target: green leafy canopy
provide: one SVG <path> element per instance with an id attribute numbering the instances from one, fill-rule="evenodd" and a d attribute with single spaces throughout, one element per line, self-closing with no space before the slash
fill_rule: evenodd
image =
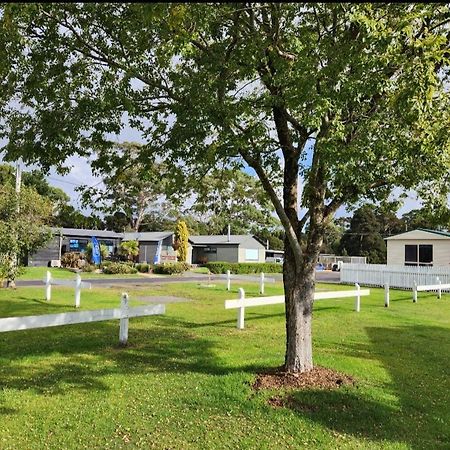
<path id="1" fill-rule="evenodd" d="M 365 196 L 373 199 L 386 194 L 392 186 L 417 187 L 423 180 L 433 180 L 435 191 L 443 193 L 449 165 L 447 138 L 448 113 L 447 76 L 447 21 L 449 13 L 447 5 L 403 4 L 257 4 L 253 5 L 99 4 L 10 4 L 2 6 L 1 35 L 5 75 L 2 96 L 2 136 L 9 138 L 3 149 L 10 159 L 21 155 L 26 161 L 60 165 L 65 158 L 75 153 L 86 156 L 94 148 L 100 151 L 110 146 L 106 133 L 119 133 L 125 114 L 130 124 L 143 132 L 149 143 L 141 151 L 141 161 L 153 161 L 156 152 L 172 163 L 174 177 L 189 176 L 194 168 L 214 167 L 221 160 L 240 165 L 246 162 L 271 183 L 283 176 L 278 150 L 282 149 L 284 161 L 293 158 L 298 171 L 306 178 L 302 204 L 308 209 L 320 179 L 326 180 L 319 193 L 331 213 L 338 205 Z M 307 142 L 314 142 L 312 162 L 304 147 Z"/>

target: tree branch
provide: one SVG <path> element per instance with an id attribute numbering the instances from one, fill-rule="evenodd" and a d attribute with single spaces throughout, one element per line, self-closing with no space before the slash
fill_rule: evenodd
<path id="1" fill-rule="evenodd" d="M 293 250 L 297 269 L 301 267 L 301 260 L 302 250 L 295 230 L 282 204 L 262 167 L 260 162 L 255 158 L 251 157 L 247 152 L 242 149 L 240 151 L 242 156 L 249 166 L 253 168 L 257 174 L 265 190 L 269 196 L 282 223 L 286 233 L 286 235 Z"/>
<path id="2" fill-rule="evenodd" d="M 108 64 L 111 67 L 122 70 L 124 72 L 129 74 L 149 86 L 155 87 L 165 91 L 170 98 L 176 101 L 182 102 L 183 99 L 174 94 L 173 90 L 165 86 L 138 73 L 130 67 L 123 66 L 123 64 L 112 58 L 85 40 L 76 29 L 76 28 L 65 20 L 58 19 L 43 9 L 43 14 L 60 25 L 71 31 L 76 39 L 83 48 L 75 47 L 74 49 L 88 58 Z"/>

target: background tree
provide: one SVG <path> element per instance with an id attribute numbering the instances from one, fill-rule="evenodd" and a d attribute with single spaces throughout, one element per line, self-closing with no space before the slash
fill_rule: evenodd
<path id="1" fill-rule="evenodd" d="M 187 261 L 188 244 L 189 234 L 187 226 L 184 221 L 180 220 L 177 223 L 175 230 L 175 248 L 178 254 L 178 261 L 185 262 Z"/>
<path id="2" fill-rule="evenodd" d="M 49 225 L 60 227 L 88 229 L 103 229 L 105 225 L 99 216 L 94 214 L 86 215 L 79 211 L 73 206 L 69 204 L 70 198 L 62 189 L 50 185 L 46 179 L 43 171 L 34 169 L 36 170 L 22 172 L 22 185 L 32 188 L 40 195 L 50 200 L 52 204 L 52 217 Z M 15 184 L 15 171 L 14 167 L 8 164 L 0 164 L 0 184 Z"/>
<path id="3" fill-rule="evenodd" d="M 32 188 L 23 185 L 20 194 L 15 193 L 15 188 L 9 184 L 1 184 L 0 189 L 0 279 L 7 280 L 8 285 L 13 285 L 24 261 L 28 256 L 44 246 L 51 238 L 50 229 L 46 226 L 51 218 L 52 206 L 50 200 L 40 195 Z M 16 257 L 18 262 L 16 265 Z"/>
<path id="4" fill-rule="evenodd" d="M 410 231 L 419 228 L 443 230 L 450 230 L 450 210 L 448 209 L 433 210 L 432 208 L 424 207 L 424 208 L 412 210 L 402 216 L 402 220 L 404 224 L 404 231 Z"/>
<path id="5" fill-rule="evenodd" d="M 128 219 L 128 230 L 139 231 L 140 227 L 145 215 L 149 210 L 157 208 L 157 202 L 165 191 L 163 165 L 155 162 L 152 166 L 147 161 L 145 169 L 140 162 L 142 147 L 139 143 L 126 143 L 116 144 L 110 151 L 101 153 L 94 165 L 94 173 L 102 177 L 104 188 L 84 186 L 78 189 L 83 192 L 83 205 L 103 212 L 115 214 L 119 213 Z"/>
<path id="6" fill-rule="evenodd" d="M 70 204 L 65 204 L 58 208 L 52 219 L 52 225 L 56 227 L 87 229 L 96 229 L 101 230 L 105 228 L 105 223 L 98 215 L 94 214 L 85 215 Z"/>
<path id="7" fill-rule="evenodd" d="M 46 179 L 43 171 L 34 169 L 36 170 L 22 172 L 22 185 L 33 188 L 38 194 L 50 200 L 53 204 L 54 213 L 57 213 L 59 208 L 66 204 L 70 201 L 70 197 L 61 189 L 50 185 Z M 0 184 L 15 184 L 15 168 L 8 164 L 0 164 Z"/>
<path id="8" fill-rule="evenodd" d="M 207 226 L 208 234 L 225 234 L 229 224 L 233 234 L 240 234 L 255 233 L 264 228 L 280 228 L 280 222 L 274 215 L 273 205 L 257 179 L 244 172 L 227 169 L 223 170 L 215 170 L 203 178 L 201 186 L 197 185 L 195 201 L 190 211 L 200 214 Z"/>
<path id="9" fill-rule="evenodd" d="M 375 208 L 373 205 L 365 205 L 355 211 L 350 223 L 350 228 L 346 231 L 342 237 L 340 245 L 340 254 L 344 251 L 350 256 L 366 256 L 369 263 L 376 264 L 381 264 L 386 263 L 386 245 L 380 232 L 381 228 L 380 224 L 374 212 Z"/>
<path id="10" fill-rule="evenodd" d="M 106 229 L 115 231 L 116 232 L 123 232 L 130 229 L 130 220 L 125 213 L 120 211 L 117 211 L 112 214 L 106 215 L 104 217 L 104 221 Z"/>
<path id="11" fill-rule="evenodd" d="M 285 370 L 303 372 L 313 368 L 311 329 L 314 287 L 314 271 L 326 229 L 337 209 L 345 203 L 353 204 L 362 199 L 374 201 L 387 198 L 393 188 L 416 189 L 430 200 L 446 201 L 449 173 L 447 64 L 449 7 L 445 4 L 219 4 L 58 4 L 7 4 L 2 7 L 0 22 L 2 88 L 0 96 L 1 136 L 9 138 L 3 148 L 7 158 L 14 159 L 21 155 L 28 162 L 41 162 L 44 166 L 59 165 L 71 154 L 89 155 L 92 148 L 107 155 L 111 146 L 106 133 L 120 133 L 125 115 L 132 126 L 141 131 L 148 143 L 139 150 L 141 163 L 151 169 L 158 154 L 171 171 L 170 180 L 182 191 L 184 178 L 201 180 L 207 168 L 223 166 L 239 168 L 251 166 L 273 204 L 285 231 L 284 283 L 286 302 L 286 338 Z M 303 180 L 301 197 L 298 188 L 299 174 Z M 301 233 L 308 221 L 308 229 L 303 238 Z M 299 215 L 300 205 L 307 213 Z"/>
<path id="12" fill-rule="evenodd" d="M 374 213 L 376 218 L 380 226 L 380 233 L 384 239 L 385 238 L 397 234 L 401 233 L 405 231 L 405 224 L 403 220 L 397 217 L 397 212 L 400 206 L 400 202 L 386 202 L 374 208 Z"/>
<path id="13" fill-rule="evenodd" d="M 340 246 L 344 231 L 343 231 L 341 226 L 339 226 L 333 219 L 329 224 L 325 231 L 324 236 L 323 242 L 320 253 L 333 254 L 340 254 Z"/>

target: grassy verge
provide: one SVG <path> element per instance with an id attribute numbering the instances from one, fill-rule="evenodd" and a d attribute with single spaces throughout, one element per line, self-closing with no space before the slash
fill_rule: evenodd
<path id="1" fill-rule="evenodd" d="M 46 272 L 49 270 L 54 278 L 63 279 L 71 279 L 75 277 L 75 273 L 69 270 L 62 268 L 33 267 L 26 267 L 24 273 L 17 278 L 20 280 L 43 280 L 46 276 Z M 111 275 L 100 273 L 81 272 L 81 276 L 83 279 L 108 278 L 139 278 L 143 276 L 139 272 L 135 274 L 123 274 Z"/>
<path id="2" fill-rule="evenodd" d="M 391 308 L 383 308 L 383 290 L 373 289 L 371 297 L 362 297 L 360 314 L 353 312 L 353 299 L 325 300 L 315 302 L 314 325 L 315 363 L 348 373 L 357 379 L 359 385 L 334 391 L 295 391 L 293 406 L 275 409 L 266 404 L 274 392 L 253 392 L 250 386 L 256 371 L 281 364 L 284 352 L 284 313 L 282 305 L 248 308 L 246 312 L 246 330 L 236 330 L 236 311 L 223 309 L 223 300 L 237 297 L 237 284 L 227 293 L 222 282 L 211 288 L 203 288 L 196 283 L 158 284 L 129 292 L 131 300 L 143 295 L 170 295 L 192 299 L 189 303 L 169 304 L 165 316 L 130 319 L 129 347 L 121 349 L 117 345 L 119 324 L 115 321 L 0 334 L 0 449 L 33 448 L 184 448 L 255 448 L 348 448 L 393 449 L 450 448 L 450 390 L 448 372 L 450 318 L 450 295 L 438 300 L 432 295 L 420 294 L 418 304 L 413 304 L 409 292 L 391 291 Z M 21 288 L 14 291 L 0 290 L 0 316 L 72 310 L 73 291 L 55 288 L 51 306 L 42 301 L 43 289 Z M 82 292 L 82 308 L 89 309 L 118 305 L 121 287 L 112 289 L 99 289 Z M 247 296 L 257 295 L 257 284 L 244 284 Z M 266 286 L 267 295 L 281 293 L 281 284 Z M 328 289 L 347 289 L 351 287 L 332 285 Z"/>
<path id="3" fill-rule="evenodd" d="M 199 274 L 207 274 L 209 273 L 209 269 L 206 267 L 198 267 L 196 268 L 191 270 L 191 272 Z"/>

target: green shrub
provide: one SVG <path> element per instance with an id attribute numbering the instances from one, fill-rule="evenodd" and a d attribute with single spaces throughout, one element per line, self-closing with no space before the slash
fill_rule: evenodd
<path id="1" fill-rule="evenodd" d="M 159 274 L 165 274 L 169 275 L 176 274 L 180 274 L 184 272 L 190 268 L 189 264 L 188 264 L 184 262 L 177 262 L 173 263 L 168 263 L 158 264 L 154 266 L 153 271 L 154 273 Z"/>
<path id="2" fill-rule="evenodd" d="M 138 263 L 140 264 L 136 264 L 135 267 L 139 272 L 144 273 L 148 273 L 149 271 L 150 265 L 146 263 Z"/>
<path id="3" fill-rule="evenodd" d="M 106 260 L 101 262 L 100 267 L 102 269 L 109 266 L 109 265 L 113 264 L 113 261 Z"/>
<path id="4" fill-rule="evenodd" d="M 117 263 L 112 263 L 105 266 L 103 268 L 103 273 L 108 274 L 134 274 L 138 272 L 137 269 L 127 264 Z"/>
<path id="5" fill-rule="evenodd" d="M 96 269 L 96 265 L 87 263 L 82 266 L 82 271 L 85 272 L 94 272 Z"/>
<path id="6" fill-rule="evenodd" d="M 64 254 L 63 254 L 61 258 L 61 266 L 65 268 L 77 268 L 81 265 L 79 263 L 82 258 L 79 252 L 68 252 Z"/>
<path id="7" fill-rule="evenodd" d="M 274 263 L 234 263 L 224 262 L 218 261 L 220 262 L 211 262 L 204 264 L 212 273 L 217 274 L 225 274 L 229 269 L 231 273 L 236 274 L 252 274 L 264 272 L 265 273 L 282 273 L 284 267 L 280 264 Z"/>

